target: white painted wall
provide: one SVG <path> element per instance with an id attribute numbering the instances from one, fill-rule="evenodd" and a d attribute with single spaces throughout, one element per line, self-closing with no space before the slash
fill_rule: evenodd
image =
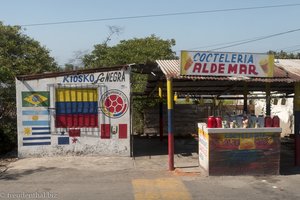
<path id="1" fill-rule="evenodd" d="M 19 157 L 50 156 L 72 154 L 84 154 L 130 156 L 130 69 L 117 71 L 101 72 L 83 75 L 77 75 L 63 76 L 33 80 L 24 81 L 16 80 L 17 117 L 18 135 L 18 153 Z M 71 137 L 69 134 L 69 128 L 56 128 L 55 121 L 56 110 L 55 105 L 56 100 L 55 94 L 56 88 L 61 86 L 70 87 L 96 87 L 98 90 L 98 127 L 94 128 L 79 128 L 81 132 L 80 137 Z M 127 104 L 127 109 L 122 110 L 121 115 L 115 117 L 112 112 L 110 116 L 105 115 L 102 101 L 105 97 L 104 92 L 111 94 L 125 94 L 120 96 L 124 100 L 123 105 Z M 49 92 L 49 107 L 39 107 L 35 106 L 25 107 L 22 103 L 22 92 L 27 92 L 30 91 L 35 92 L 44 91 Z M 119 129 L 114 133 L 110 132 L 110 138 L 104 139 L 100 137 L 101 129 L 101 124 L 109 124 L 119 128 L 119 124 L 126 124 L 127 128 L 126 134 L 126 138 L 119 138 Z M 41 135 L 42 130 L 34 130 L 43 127 L 42 125 L 29 125 L 23 121 L 42 121 L 49 120 L 50 134 Z M 70 144 L 63 144 L 58 142 L 60 137 L 66 137 L 65 142 Z M 49 141 L 50 144 L 40 146 L 39 142 Z M 48 111 L 49 115 L 38 115 Z M 25 146 L 24 143 L 30 143 L 30 146 Z M 30 112 L 35 112 L 31 116 Z M 44 139 L 50 136 L 50 139 Z M 110 76 L 112 78 L 105 79 Z"/>

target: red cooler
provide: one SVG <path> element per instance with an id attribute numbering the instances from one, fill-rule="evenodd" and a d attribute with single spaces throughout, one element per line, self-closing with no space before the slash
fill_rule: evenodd
<path id="1" fill-rule="evenodd" d="M 208 117 L 207 126 L 209 128 L 216 128 L 217 122 L 215 117 L 214 116 L 210 116 Z"/>

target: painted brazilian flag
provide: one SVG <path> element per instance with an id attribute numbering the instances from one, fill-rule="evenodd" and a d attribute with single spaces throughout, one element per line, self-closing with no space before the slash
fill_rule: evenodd
<path id="1" fill-rule="evenodd" d="M 50 102 L 49 99 L 50 93 L 46 91 L 31 91 L 29 92 L 22 92 L 22 106 L 25 107 L 49 107 Z"/>

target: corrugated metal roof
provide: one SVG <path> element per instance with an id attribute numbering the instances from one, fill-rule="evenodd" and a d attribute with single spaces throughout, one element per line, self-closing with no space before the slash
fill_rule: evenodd
<path id="1" fill-rule="evenodd" d="M 242 80 L 252 82 L 252 81 L 257 82 L 296 82 L 300 81 L 300 59 L 276 59 L 275 62 L 274 73 L 274 77 L 272 78 L 249 78 L 237 77 L 203 76 L 181 76 L 180 73 L 180 60 L 157 60 L 156 62 L 166 77 L 170 77 L 178 79 L 202 80 L 219 80 L 236 81 L 240 81 Z"/>
<path id="2" fill-rule="evenodd" d="M 288 70 L 288 71 L 296 74 L 300 74 L 300 59 L 276 59 L 275 61 L 275 65 L 281 67 L 282 67 Z"/>
<path id="3" fill-rule="evenodd" d="M 159 67 L 163 72 L 166 76 L 171 77 L 178 77 L 180 73 L 180 60 L 158 60 L 156 61 Z"/>

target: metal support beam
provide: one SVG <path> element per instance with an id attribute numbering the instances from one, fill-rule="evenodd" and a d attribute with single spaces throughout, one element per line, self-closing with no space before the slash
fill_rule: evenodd
<path id="1" fill-rule="evenodd" d="M 270 83 L 266 83 L 266 116 L 270 116 L 271 114 L 271 94 L 270 96 L 271 88 Z"/>
<path id="2" fill-rule="evenodd" d="M 162 87 L 162 83 L 160 80 L 158 87 L 159 104 L 159 129 L 160 141 L 163 141 L 163 130 L 164 126 L 163 121 L 163 96 Z"/>
<path id="3" fill-rule="evenodd" d="M 174 166 L 174 144 L 173 125 L 173 95 L 172 80 L 173 79 L 169 78 L 167 80 L 167 97 L 168 115 L 168 150 L 169 170 L 172 171 L 175 169 Z"/>
<path id="4" fill-rule="evenodd" d="M 243 111 L 246 115 L 248 111 L 247 97 L 248 91 L 247 83 L 244 83 L 243 99 Z"/>

